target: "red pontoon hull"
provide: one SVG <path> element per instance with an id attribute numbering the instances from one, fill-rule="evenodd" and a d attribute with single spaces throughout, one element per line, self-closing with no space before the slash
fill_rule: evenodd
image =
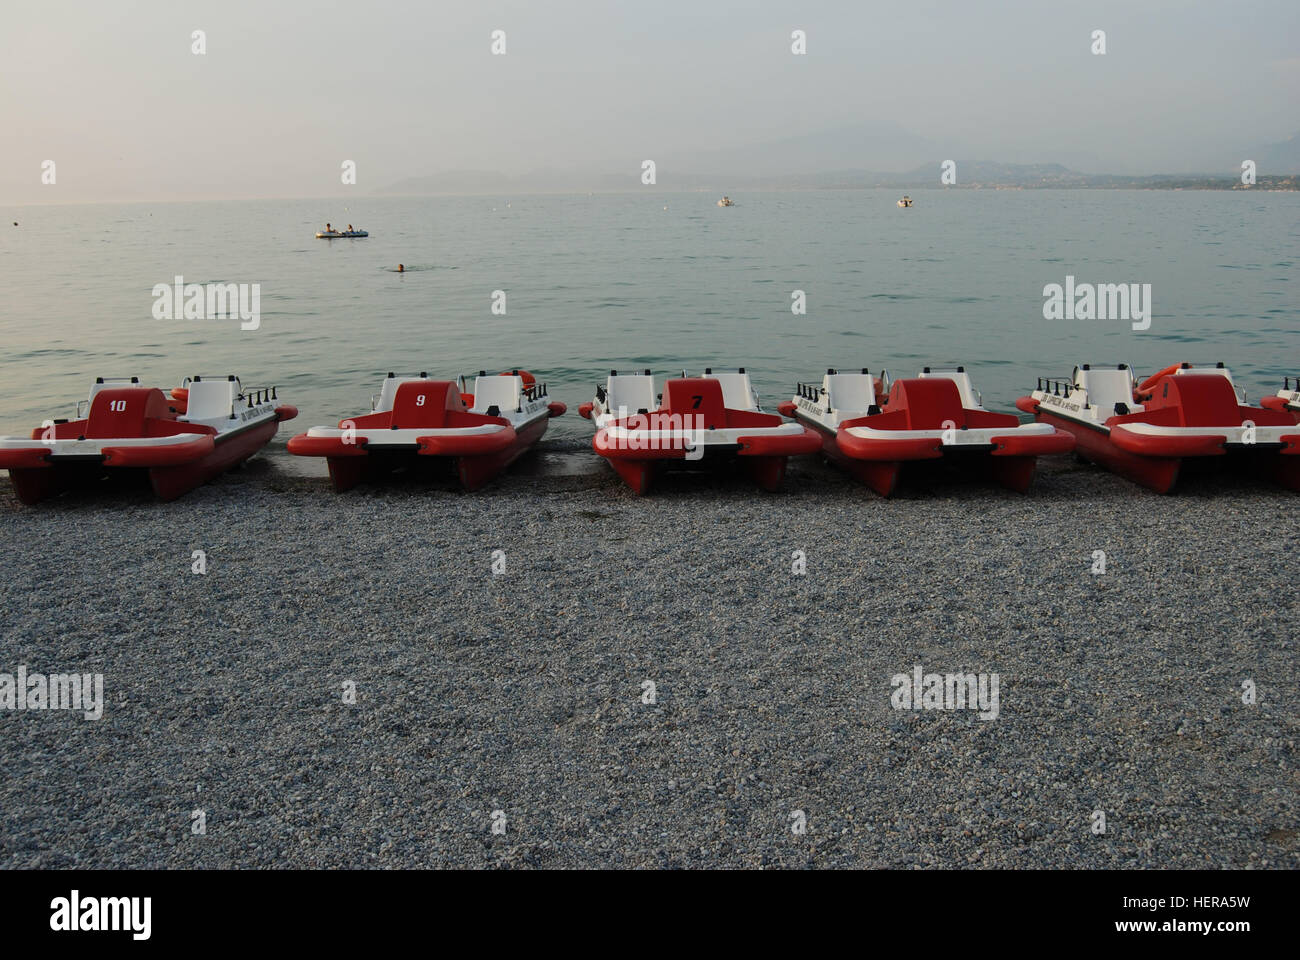
<path id="1" fill-rule="evenodd" d="M 815 453 L 821 445 L 816 432 L 800 424 L 797 433 L 780 416 L 749 409 L 727 409 L 719 380 L 707 378 L 675 378 L 665 381 L 661 408 L 652 412 L 644 412 L 606 424 L 593 437 L 593 449 L 606 459 L 637 496 L 649 491 L 657 464 L 703 460 L 734 456 L 763 490 L 776 491 L 783 480 L 788 456 Z M 579 406 L 579 414 L 590 419 L 593 407 L 590 403 Z"/>
<path id="2" fill-rule="evenodd" d="M 565 404 L 551 401 L 540 407 L 546 390 L 534 391 L 535 379 L 529 372 L 517 370 L 507 375 L 517 378 L 515 399 L 522 414 L 518 425 L 496 414 L 496 404 L 488 406 L 489 413 L 472 413 L 473 396 L 461 393 L 454 382 L 413 377 L 397 383 L 390 404 L 374 412 L 341 421 L 338 428 L 315 428 L 290 439 L 288 449 L 291 455 L 326 457 L 332 484 L 337 492 L 344 492 L 364 481 L 377 480 L 396 469 L 441 461 L 452 465 L 462 487 L 469 492 L 480 488 L 530 448 L 544 435 L 550 418 L 564 414 Z"/>
<path id="3" fill-rule="evenodd" d="M 1262 463 L 1272 481 L 1290 489 L 1300 489 L 1300 459 L 1293 444 L 1282 451 L 1252 451 L 1247 446 L 1228 450 L 1221 436 L 1198 435 L 1173 437 L 1160 437 L 1135 433 L 1117 426 L 1107 431 L 1076 422 L 1043 410 L 1032 398 L 1021 398 L 1030 402 L 1020 408 L 1032 410 L 1040 422 L 1048 423 L 1075 436 L 1077 454 L 1129 480 L 1161 494 L 1170 493 L 1177 484 L 1185 459 L 1219 458 L 1238 453 Z"/>
<path id="4" fill-rule="evenodd" d="M 1297 424 L 1300 424 L 1300 409 L 1292 405 L 1292 402 L 1283 397 L 1275 396 L 1265 397 L 1261 400 L 1260 407 L 1278 412 L 1284 413 L 1292 417 Z"/>
<path id="5" fill-rule="evenodd" d="M 151 484 L 156 494 L 164 500 L 173 500 L 249 459 L 264 447 L 276 435 L 280 419 L 256 426 L 219 440 L 208 455 L 190 463 L 151 468 L 149 472 Z"/>
<path id="6" fill-rule="evenodd" d="M 882 496 L 893 496 L 905 465 L 944 460 L 961 464 L 961 472 L 984 473 L 1006 488 L 1026 493 L 1032 481 L 1038 456 L 1064 453 L 1073 448 L 1075 440 L 1067 433 L 1023 425 L 1016 415 L 964 407 L 957 383 L 946 377 L 920 378 L 894 380 L 884 411 L 841 421 L 833 434 L 827 426 L 814 423 L 823 437 L 823 453 Z"/>
<path id="7" fill-rule="evenodd" d="M 297 414 L 293 407 L 283 406 L 277 409 L 277 418 L 225 436 L 202 436 L 190 442 L 162 447 L 104 447 L 100 455 L 81 461 L 49 457 L 49 448 L 39 447 L 5 452 L 3 465 L 8 467 L 15 494 L 23 504 L 33 505 L 61 492 L 90 484 L 118 470 L 146 470 L 153 490 L 158 497 L 167 501 L 174 500 L 252 457 L 273 438 L 282 419 L 290 419 Z"/>
<path id="8" fill-rule="evenodd" d="M 897 489 L 902 466 L 901 462 L 878 462 L 858 460 L 848 456 L 840 449 L 836 434 L 819 427 L 815 429 L 821 440 L 821 451 L 825 458 L 883 497 L 891 497 Z"/>
<path id="9" fill-rule="evenodd" d="M 1112 442 L 1108 431 L 1102 431 L 1040 410 L 1036 414 L 1037 421 L 1047 423 L 1073 434 L 1076 439 L 1076 452 L 1079 456 L 1158 493 L 1169 493 L 1176 484 L 1182 464 L 1182 457 L 1162 457 L 1139 454 L 1123 449 Z"/>
<path id="10" fill-rule="evenodd" d="M 1074 443 L 1051 442 L 1050 446 L 1029 454 L 1021 452 L 1024 438 L 996 438 L 998 442 L 1006 441 L 1006 447 L 992 451 L 943 451 L 941 441 L 915 440 L 895 442 L 906 445 L 908 456 L 895 459 L 880 459 L 886 451 L 874 450 L 870 459 L 849 455 L 837 435 L 818 428 L 822 441 L 821 452 L 827 459 L 881 496 L 887 498 L 896 493 L 905 468 L 909 463 L 934 463 L 940 460 L 961 464 L 958 471 L 986 476 L 998 485 L 1019 493 L 1026 493 L 1031 487 L 1038 455 L 1069 452 Z M 900 449 L 896 446 L 891 452 L 898 456 Z"/>
<path id="11" fill-rule="evenodd" d="M 720 452 L 733 454 L 758 486 L 769 492 L 777 491 L 783 481 L 789 456 L 813 453 L 819 449 L 820 443 L 815 432 L 806 428 L 802 434 L 779 436 L 739 436 L 734 444 L 704 445 L 699 459 L 715 459 Z M 685 441 L 674 438 L 653 449 L 645 449 L 631 445 L 625 446 L 610 441 L 605 430 L 600 430 L 593 439 L 593 449 L 606 459 L 637 496 L 649 492 L 658 464 L 666 462 L 691 463 Z"/>
<path id="12" fill-rule="evenodd" d="M 364 482 L 372 482 L 397 469 L 418 463 L 421 458 L 439 458 L 450 462 L 462 487 L 471 492 L 482 487 L 532 447 L 545 434 L 549 421 L 547 417 L 542 417 L 517 430 L 510 428 L 492 434 L 422 437 L 418 439 L 416 449 L 387 451 L 378 446 L 371 447 L 365 442 L 345 444 L 336 438 L 320 438 L 301 435 L 290 439 L 289 451 L 297 455 L 326 457 L 332 483 L 336 492 L 345 492 Z"/>

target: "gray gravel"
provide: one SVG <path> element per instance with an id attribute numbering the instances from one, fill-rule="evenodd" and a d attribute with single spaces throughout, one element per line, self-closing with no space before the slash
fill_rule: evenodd
<path id="1" fill-rule="evenodd" d="M 411 481 L 339 495 L 277 453 L 169 505 L 132 490 L 68 497 L 32 510 L 0 493 L 0 670 L 104 672 L 107 706 L 99 722 L 68 713 L 0 712 L 0 865 L 11 867 L 1255 867 L 1300 868 L 1297 807 L 1296 496 L 1250 481 L 1196 480 L 1175 497 L 1159 497 L 1066 457 L 1044 465 L 1029 496 L 953 482 L 922 485 L 887 503 L 812 460 L 794 469 L 783 494 L 759 495 L 739 480 L 682 478 L 639 500 L 574 443 L 558 444 L 475 496 Z M 1001 716 L 986 723 L 969 712 L 895 712 L 888 678 L 913 667 L 999 673 Z M 207 550 L 209 573 L 191 574 L 191 550 Z M 791 552 L 806 551 L 808 575 L 791 576 Z M 205 810 L 207 835 L 191 833 L 191 811 Z M 505 550 L 506 574 L 491 575 L 491 551 Z M 1242 680 L 1258 684 L 1258 703 L 1242 704 Z M 1107 573 L 1089 573 L 1096 549 L 1107 552 Z M 643 680 L 657 684 L 657 704 L 641 703 Z M 1105 811 L 1106 834 L 1090 832 L 1090 814 Z M 343 703 L 343 681 L 355 681 L 359 703 Z M 805 811 L 807 834 L 791 832 L 794 810 Z M 493 810 L 506 815 L 505 834 L 491 833 Z"/>

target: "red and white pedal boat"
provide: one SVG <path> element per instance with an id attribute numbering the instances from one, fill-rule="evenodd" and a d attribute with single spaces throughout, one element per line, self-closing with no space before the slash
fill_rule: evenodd
<path id="1" fill-rule="evenodd" d="M 873 375 L 865 368 L 855 374 L 829 369 L 820 384 L 799 383 L 793 400 L 780 406 L 781 411 L 818 430 L 824 455 L 886 498 L 896 491 L 905 464 L 944 458 L 961 469 L 985 471 L 1005 487 L 1024 493 L 1031 483 L 1037 456 L 1067 452 L 1075 445 L 1071 435 L 1046 425 L 1021 423 L 1016 415 L 986 411 L 963 366 L 954 371 L 926 369 L 917 377 L 888 382 L 888 374 Z"/>
<path id="2" fill-rule="evenodd" d="M 34 504 L 73 486 L 96 480 L 119 470 L 146 470 L 156 495 L 166 500 L 174 499 L 256 454 L 276 433 L 279 423 L 297 416 L 296 407 L 278 402 L 276 387 L 243 388 L 237 376 L 204 379 L 199 377 L 187 378 L 167 396 L 160 389 L 141 386 L 138 379 L 97 378 L 87 401 L 78 404 L 76 419 L 47 421 L 27 438 L 0 437 L 0 468 L 8 469 L 16 494 L 23 503 Z"/>
<path id="3" fill-rule="evenodd" d="M 1290 413 L 1298 424 L 1300 421 L 1300 376 L 1294 377 L 1284 377 L 1284 385 L 1275 396 L 1262 398 L 1261 406 L 1271 410 Z"/>
<path id="4" fill-rule="evenodd" d="M 776 490 L 783 479 L 788 456 L 816 452 L 821 443 L 813 432 L 798 424 L 785 422 L 779 415 L 762 412 L 746 371 L 714 373 L 710 367 L 702 376 L 666 379 L 663 393 L 657 396 L 652 372 L 621 374 L 612 370 L 604 385 L 597 387 L 595 400 L 579 405 L 580 415 L 592 420 L 596 428 L 593 446 L 639 496 L 649 490 L 657 465 L 734 458 L 746 466 L 762 489 Z"/>
<path id="5" fill-rule="evenodd" d="M 421 458 L 450 458 L 465 490 L 476 490 L 525 452 L 544 435 L 550 418 L 564 414 L 566 405 L 548 400 L 547 388 L 526 371 L 516 370 L 491 377 L 481 370 L 475 381 L 473 393 L 463 392 L 465 377 L 455 381 L 430 379 L 427 374 L 405 375 L 387 374 L 380 393 L 372 399 L 372 413 L 342 420 L 337 427 L 317 426 L 289 440 L 288 451 L 295 455 L 326 457 L 335 490 L 342 492 L 365 480 L 375 480 L 394 469 L 419 462 Z"/>
<path id="6" fill-rule="evenodd" d="M 1290 412 L 1247 406 L 1222 362 L 1211 368 L 1200 368 L 1184 363 L 1165 368 L 1135 386 L 1132 372 L 1125 363 L 1112 368 L 1076 367 L 1070 381 L 1040 378 L 1036 391 L 1016 401 L 1019 408 L 1076 436 L 1078 454 L 1159 493 L 1168 493 L 1175 484 L 1185 460 L 1233 456 L 1251 460 L 1284 486 L 1300 490 L 1300 430 Z"/>

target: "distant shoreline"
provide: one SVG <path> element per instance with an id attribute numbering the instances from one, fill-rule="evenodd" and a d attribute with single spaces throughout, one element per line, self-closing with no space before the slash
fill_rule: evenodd
<path id="1" fill-rule="evenodd" d="M 877 190 L 930 191 L 1074 191 L 1078 190 L 1147 192 L 1154 191 L 1281 193 L 1300 193 L 1300 176 L 1261 177 L 1256 184 L 1248 187 L 1232 179 L 1209 180 L 1190 178 L 1147 183 L 1141 181 L 1159 178 L 1138 178 L 1131 182 L 1113 183 L 964 183 L 944 186 L 915 182 L 825 185 L 730 185 L 724 190 L 734 195 L 775 193 L 854 192 Z M 572 197 L 632 195 L 655 189 L 671 195 L 696 194 L 722 194 L 723 188 L 659 186 L 650 188 L 580 190 L 576 189 L 542 190 L 537 188 L 460 191 L 435 191 L 413 192 L 378 191 L 362 195 L 365 200 L 431 197 Z M 109 205 L 138 205 L 313 201 L 338 203 L 340 196 L 305 196 L 271 196 L 79 199 L 55 202 L 26 200 L 18 201 L 0 201 L 0 209 Z"/>
<path id="2" fill-rule="evenodd" d="M 742 192 L 812 190 L 913 189 L 1079 189 L 1300 191 L 1300 173 L 1255 173 L 1255 183 L 1243 184 L 1241 173 L 1209 172 L 1140 174 L 1082 173 L 1057 164 L 1028 165 L 979 162 L 970 163 L 930 164 L 904 171 L 885 171 L 855 168 L 831 169 L 818 172 L 745 173 L 743 166 L 730 172 L 699 173 L 659 167 L 657 189 L 735 194 Z M 603 174 L 546 176 L 538 173 L 512 175 L 496 172 L 447 171 L 438 174 L 400 179 L 376 191 L 380 195 L 430 195 L 517 192 L 562 193 L 627 192 L 628 177 Z M 940 174 L 948 175 L 946 184 Z"/>
<path id="3" fill-rule="evenodd" d="M 931 182 L 904 181 L 863 184 L 783 185 L 728 186 L 726 190 L 738 195 L 742 193 L 847 192 L 871 190 L 1129 190 L 1141 191 L 1170 190 L 1261 192 L 1300 192 L 1300 176 L 1262 178 L 1254 185 L 1247 186 L 1234 179 L 1180 178 L 1166 181 L 1163 177 L 1137 178 L 1130 182 L 1120 178 L 1112 178 L 1124 182 L 1030 183 L 977 182 L 938 186 Z M 615 195 L 636 193 L 642 191 L 617 189 L 540 191 L 536 190 L 514 191 L 504 190 L 473 192 L 439 191 L 415 192 L 381 191 L 371 195 L 380 197 L 537 195 L 556 196 Z M 721 193 L 723 188 L 687 187 L 672 189 L 665 184 L 664 189 L 666 193 Z M 1113 179 L 1100 176 L 1097 180 Z"/>

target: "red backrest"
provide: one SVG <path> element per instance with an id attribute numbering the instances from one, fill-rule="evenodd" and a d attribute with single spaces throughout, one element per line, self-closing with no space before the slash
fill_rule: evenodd
<path id="1" fill-rule="evenodd" d="M 174 420 L 174 416 L 170 413 L 168 401 L 160 389 L 146 387 L 106 388 L 95 394 L 87 419 L 84 435 L 88 438 L 102 439 L 107 438 L 142 437 L 155 435 L 149 428 L 148 420 Z"/>
<path id="2" fill-rule="evenodd" d="M 1238 399 L 1230 382 L 1223 375 L 1187 373 L 1167 376 L 1155 385 L 1152 398 L 1146 409 L 1153 410 L 1165 407 L 1178 407 L 1180 426 L 1214 426 L 1237 425 L 1241 422 Z"/>
<path id="3" fill-rule="evenodd" d="M 448 411 L 462 411 L 459 392 L 455 384 L 449 381 L 413 381 L 400 384 L 395 394 L 390 425 L 400 429 L 425 427 L 437 429 L 446 425 Z"/>
<path id="4" fill-rule="evenodd" d="M 727 425 L 727 411 L 724 405 L 720 381 L 708 378 L 668 379 L 665 383 L 663 410 L 677 414 L 703 417 L 703 428 L 724 429 Z"/>
<path id="5" fill-rule="evenodd" d="M 965 425 L 965 412 L 962 406 L 960 393 L 955 382 L 949 378 L 934 378 L 897 379 L 892 387 L 887 408 L 888 413 L 906 412 L 907 429 L 943 429 L 947 420 L 957 427 Z"/>

